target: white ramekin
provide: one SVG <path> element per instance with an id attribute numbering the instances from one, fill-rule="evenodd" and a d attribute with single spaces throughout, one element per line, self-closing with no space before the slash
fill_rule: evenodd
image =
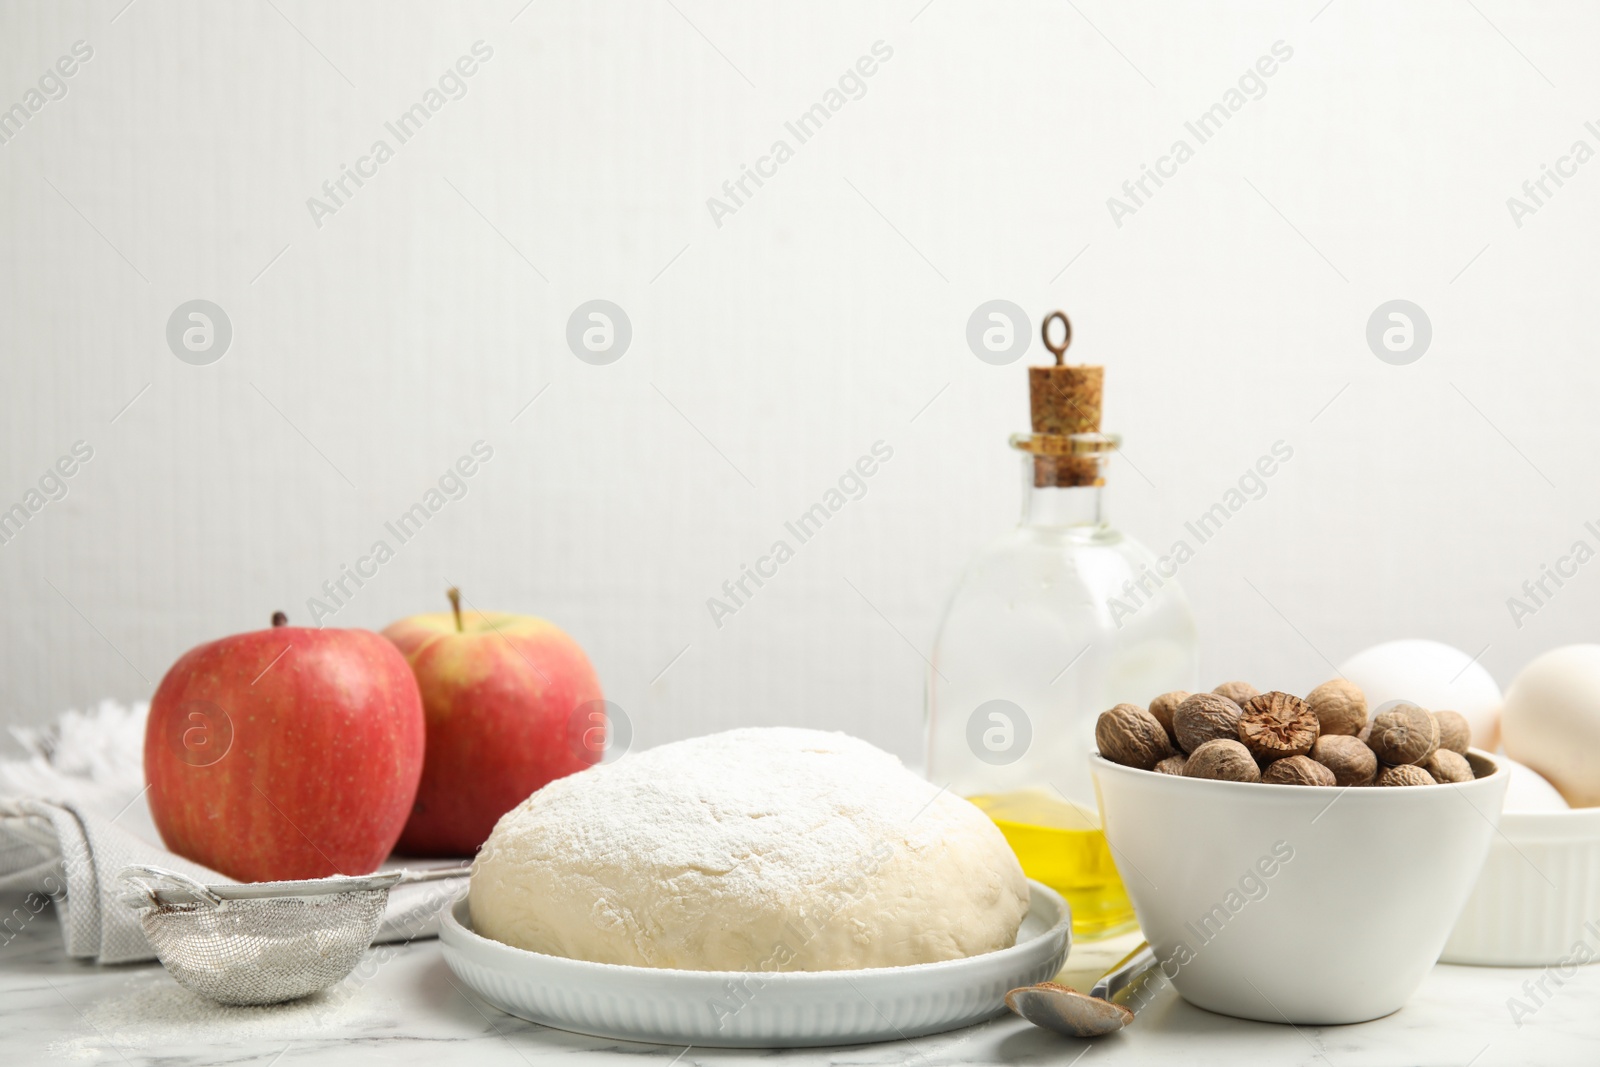
<path id="1" fill-rule="evenodd" d="M 1443 951 L 1442 962 L 1505 966 L 1545 966 L 1570 960 L 1576 955 L 1600 956 L 1600 819 L 1600 808 L 1544 812 L 1507 812 L 1501 817 L 1500 832 L 1491 842 L 1486 863 Z"/>
<path id="2" fill-rule="evenodd" d="M 1091 758 L 1108 843 L 1139 920 L 1165 975 L 1187 1002 L 1218 1013 L 1275 1023 L 1340 1024 L 1376 1019 L 1401 1008 L 1433 967 L 1478 876 L 1498 822 L 1509 776 L 1503 768 L 1461 785 L 1346 789 L 1216 781 L 1159 774 L 1110 763 L 1096 755 Z M 1475 752 L 1471 758 L 1480 766 L 1491 757 Z"/>

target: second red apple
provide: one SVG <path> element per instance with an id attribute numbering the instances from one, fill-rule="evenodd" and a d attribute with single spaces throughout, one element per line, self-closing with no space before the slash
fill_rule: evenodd
<path id="1" fill-rule="evenodd" d="M 472 855 L 487 837 L 500 817 L 546 783 L 592 766 L 601 755 L 599 746 L 587 744 L 573 717 L 583 706 L 603 700 L 600 684 L 583 649 L 561 629 L 544 619 L 503 613 L 462 612 L 452 589 L 455 612 L 417 615 L 396 622 L 383 631 L 409 662 L 421 691 L 426 721 L 424 768 L 412 813 L 396 848 L 418 856 Z"/>

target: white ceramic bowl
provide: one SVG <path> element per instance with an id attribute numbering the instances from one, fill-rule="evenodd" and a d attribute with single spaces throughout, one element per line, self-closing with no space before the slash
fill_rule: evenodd
<path id="1" fill-rule="evenodd" d="M 1544 966 L 1572 960 L 1576 949 L 1587 948 L 1590 955 L 1600 955 L 1600 808 L 1543 812 L 1506 812 L 1500 823 L 1501 832 L 1490 844 L 1488 859 L 1444 949 L 1443 962 L 1503 966 Z"/>
<path id="2" fill-rule="evenodd" d="M 513 1015 L 561 1029 L 611 1038 L 658 1043 L 740 1047 L 791 1047 L 861 1043 L 909 1038 L 955 1029 L 989 1018 L 1003 1010 L 1006 991 L 1050 978 L 1059 971 L 1070 947 L 1070 911 L 1062 896 L 1031 881 L 1030 908 L 1013 947 L 968 958 L 913 966 L 845 971 L 756 973 L 649 968 L 589 962 L 526 951 L 475 934 L 465 896 L 442 917 L 440 936 L 447 964 L 464 982 L 492 1004 Z"/>
<path id="3" fill-rule="evenodd" d="M 1502 769 L 1465 784 L 1394 788 L 1309 787 L 1226 782 L 1164 775 L 1114 764 L 1094 754 L 1091 761 L 1108 841 L 1143 930 L 1166 976 L 1188 1002 L 1205 1009 L 1246 1019 L 1303 1024 L 1340 1024 L 1372 1020 L 1400 1009 L 1434 965 L 1483 863 L 1500 814 L 1508 776 Z"/>

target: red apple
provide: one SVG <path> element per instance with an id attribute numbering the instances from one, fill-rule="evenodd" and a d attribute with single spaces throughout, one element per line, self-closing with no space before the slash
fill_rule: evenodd
<path id="1" fill-rule="evenodd" d="M 235 635 L 190 650 L 169 669 L 152 699 L 145 738 L 144 764 L 153 819 L 168 849 L 243 882 L 371 873 L 389 855 L 409 814 L 423 766 L 424 722 L 420 696 L 410 669 L 391 643 L 372 631 L 288 627 L 278 612 L 270 629 Z"/>
<path id="2" fill-rule="evenodd" d="M 599 681 L 583 649 L 561 629 L 544 619 L 503 613 L 460 612 L 457 591 L 450 590 L 455 612 L 417 615 L 398 621 L 383 631 L 409 661 L 421 691 L 427 726 L 426 757 L 415 805 L 398 845 L 401 852 L 429 856 L 474 854 L 501 816 L 548 782 L 584 769 L 600 759 L 600 745 L 586 744 L 583 729 L 575 727 L 575 713 L 589 727 L 602 699 Z"/>

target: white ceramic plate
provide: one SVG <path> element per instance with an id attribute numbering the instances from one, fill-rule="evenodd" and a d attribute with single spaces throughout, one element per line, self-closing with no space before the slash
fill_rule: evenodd
<path id="1" fill-rule="evenodd" d="M 1003 996 L 1009 989 L 1049 979 L 1060 970 L 1070 946 L 1070 910 L 1061 895 L 1032 881 L 1030 907 L 1013 947 L 965 959 L 903 967 L 847 971 L 767 973 L 662 969 L 595 963 L 531 952 L 484 938 L 473 932 L 467 898 L 459 899 L 443 917 L 440 936 L 446 961 L 456 975 L 483 998 L 508 1013 L 552 1027 L 597 1036 L 655 1043 L 734 1047 L 793 1047 L 863 1043 L 915 1037 L 947 1031 L 982 1021 L 1004 1009 Z"/>

